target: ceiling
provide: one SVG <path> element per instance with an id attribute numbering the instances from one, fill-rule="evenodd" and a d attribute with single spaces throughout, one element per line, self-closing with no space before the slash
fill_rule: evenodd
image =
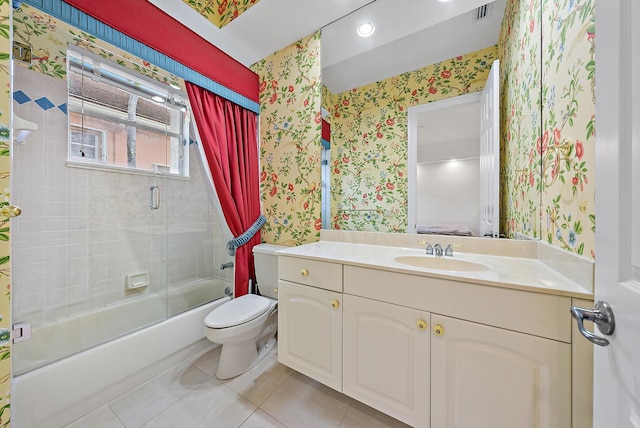
<path id="1" fill-rule="evenodd" d="M 451 0 L 445 3 L 433 0 L 262 0 L 220 30 L 182 1 L 170 0 L 148 0 L 244 65 L 248 66 L 322 28 L 322 68 L 323 82 L 334 94 L 496 44 L 507 0 Z M 356 35 L 356 26 L 362 22 L 373 22 L 377 31 L 367 39 Z M 477 21 L 473 20 L 477 8 L 489 3 L 487 18 Z"/>

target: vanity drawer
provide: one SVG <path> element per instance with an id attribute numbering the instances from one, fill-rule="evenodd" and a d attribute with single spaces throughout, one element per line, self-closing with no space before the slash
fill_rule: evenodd
<path id="1" fill-rule="evenodd" d="M 342 292 L 343 286 L 342 264 L 293 257 L 279 256 L 278 259 L 279 278 L 285 280 L 297 283 L 333 291 Z"/>
<path id="2" fill-rule="evenodd" d="M 349 266 L 344 267 L 344 293 L 373 299 L 497 327 L 570 343 L 572 327 L 569 311 L 571 304 L 571 297 L 532 292 L 415 275 L 406 274 Z"/>

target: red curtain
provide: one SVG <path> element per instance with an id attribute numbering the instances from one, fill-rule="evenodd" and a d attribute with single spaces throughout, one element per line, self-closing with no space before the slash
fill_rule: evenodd
<path id="1" fill-rule="evenodd" d="M 193 114 L 212 175 L 216 191 L 221 204 L 224 216 L 232 234 L 237 237 L 247 230 L 260 216 L 258 151 L 257 143 L 256 117 L 254 113 L 239 106 L 190 82 L 185 82 Z M 235 263 L 235 297 L 247 294 L 249 278 L 255 280 L 255 274 L 252 249 L 255 245 L 260 243 L 260 234 L 256 233 L 250 241 L 237 249 Z"/>

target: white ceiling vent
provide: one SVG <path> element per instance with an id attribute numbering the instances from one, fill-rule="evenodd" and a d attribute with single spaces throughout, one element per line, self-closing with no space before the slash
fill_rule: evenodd
<path id="1" fill-rule="evenodd" d="M 475 22 L 480 21 L 489 17 L 491 13 L 492 5 L 493 4 L 489 3 L 484 5 L 477 8 L 473 13 L 473 21 Z"/>

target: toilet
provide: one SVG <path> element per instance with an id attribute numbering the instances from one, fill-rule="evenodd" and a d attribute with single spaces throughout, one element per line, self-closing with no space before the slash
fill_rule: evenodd
<path id="1" fill-rule="evenodd" d="M 271 244 L 260 244 L 253 247 L 257 285 L 261 295 L 253 294 L 247 294 L 231 300 L 214 309 L 205 319 L 205 336 L 211 341 L 222 345 L 221 353 L 216 375 L 220 379 L 228 379 L 239 375 L 248 370 L 261 360 L 275 346 L 275 336 L 277 329 L 277 294 L 278 268 L 276 251 L 283 249 L 288 247 Z"/>

